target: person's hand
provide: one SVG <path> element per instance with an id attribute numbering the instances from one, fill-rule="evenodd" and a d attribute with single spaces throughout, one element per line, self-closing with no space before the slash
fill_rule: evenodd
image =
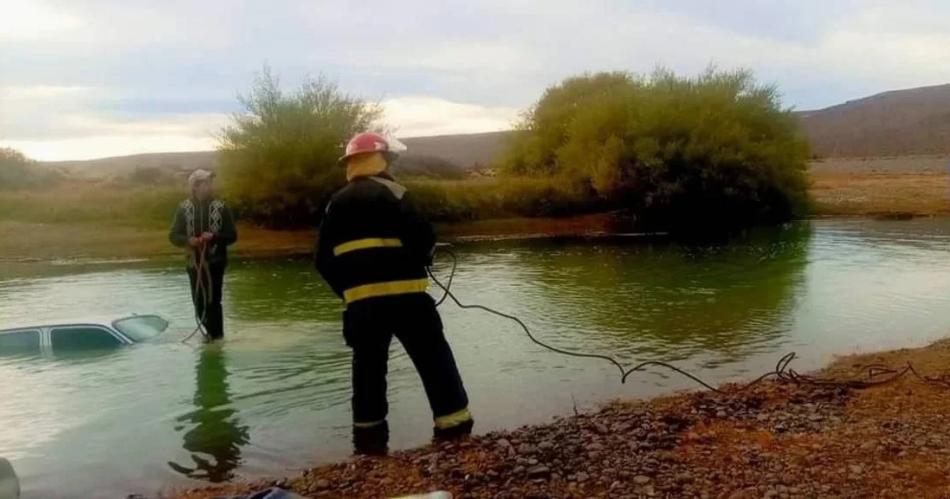
<path id="1" fill-rule="evenodd" d="M 206 243 L 211 242 L 214 238 L 214 234 L 211 232 L 204 232 L 201 237 L 201 240 Z"/>
<path id="2" fill-rule="evenodd" d="M 188 241 L 189 246 L 195 248 L 199 247 L 204 242 L 202 238 L 198 237 L 190 237 Z"/>

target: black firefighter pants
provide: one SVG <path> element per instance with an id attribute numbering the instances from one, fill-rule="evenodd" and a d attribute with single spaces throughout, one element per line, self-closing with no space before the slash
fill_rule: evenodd
<path id="1" fill-rule="evenodd" d="M 208 274 L 203 276 L 204 282 L 199 289 L 197 280 L 199 277 L 195 268 L 189 266 L 188 271 L 196 317 L 203 318 L 202 324 L 211 339 L 219 339 L 223 337 L 223 314 L 221 302 L 222 298 L 222 289 L 226 264 L 209 264 L 207 270 Z M 210 296 L 206 296 L 207 291 L 211 291 Z M 208 281 L 210 276 L 210 289 Z"/>
<path id="2" fill-rule="evenodd" d="M 389 349 L 393 334 L 401 342 L 420 376 L 434 417 L 436 437 L 468 433 L 472 427 L 472 420 L 468 408 L 468 399 L 451 350 L 443 334 L 443 326 L 433 300 L 427 293 L 369 299 L 350 304 L 344 314 L 344 334 L 347 344 L 354 350 L 352 363 L 354 439 L 359 452 L 361 435 L 371 437 L 383 444 L 388 437 L 386 418 L 388 412 L 386 375 Z"/>

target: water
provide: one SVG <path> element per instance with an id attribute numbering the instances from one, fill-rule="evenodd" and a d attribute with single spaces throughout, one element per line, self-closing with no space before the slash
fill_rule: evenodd
<path id="1" fill-rule="evenodd" d="M 339 305 L 303 259 L 234 262 L 225 281 L 227 342 L 209 347 L 178 343 L 192 329 L 186 276 L 179 262 L 0 266 L 0 322 L 30 323 L 42 317 L 136 312 L 161 314 L 173 320 L 172 330 L 163 343 L 140 345 L 95 357 L 0 358 L 0 455 L 13 461 L 28 497 L 112 497 L 240 477 L 293 473 L 307 464 L 343 458 L 349 454 L 349 353 L 339 333 Z M 819 367 L 838 354 L 928 343 L 950 331 L 950 220 L 920 220 L 908 222 L 822 221 L 758 233 L 725 246 L 693 247 L 618 238 L 590 241 L 480 243 L 459 247 L 460 265 L 454 288 L 459 297 L 519 314 L 544 340 L 564 348 L 613 354 L 628 364 L 651 359 L 671 360 L 713 382 L 746 378 L 767 370 L 783 352 L 795 350 L 802 356 L 794 365 L 799 371 Z M 463 311 L 447 306 L 441 312 L 468 389 L 479 432 L 541 422 L 616 398 L 637 398 L 692 387 L 687 380 L 658 373 L 639 374 L 621 386 L 615 368 L 595 361 L 558 356 L 533 345 L 513 324 L 477 311 Z M 394 343 L 390 372 L 391 425 L 395 449 L 423 444 L 431 434 L 431 420 L 419 380 L 398 343 Z"/>

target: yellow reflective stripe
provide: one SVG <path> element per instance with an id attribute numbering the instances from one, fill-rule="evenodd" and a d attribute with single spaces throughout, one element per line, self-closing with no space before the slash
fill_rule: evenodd
<path id="1" fill-rule="evenodd" d="M 344 291 L 344 301 L 348 304 L 359 300 L 376 297 L 405 294 L 426 292 L 428 285 L 428 279 L 417 279 L 386 282 L 363 285 L 348 289 Z"/>
<path id="2" fill-rule="evenodd" d="M 385 423 L 385 419 L 376 421 L 368 422 L 354 422 L 353 425 L 356 428 L 370 428 L 381 425 L 381 424 Z"/>
<path id="3" fill-rule="evenodd" d="M 437 429 L 448 429 L 470 421 L 472 417 L 468 407 L 452 414 L 436 417 L 434 422 Z"/>
<path id="4" fill-rule="evenodd" d="M 334 256 L 339 256 L 343 254 L 355 251 L 373 248 L 382 248 L 403 247 L 402 240 L 395 238 L 366 238 L 343 243 L 335 246 L 333 250 Z"/>

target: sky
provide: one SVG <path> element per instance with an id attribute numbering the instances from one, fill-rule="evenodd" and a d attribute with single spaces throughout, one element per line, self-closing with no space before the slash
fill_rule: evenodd
<path id="1" fill-rule="evenodd" d="M 800 110 L 821 108 L 887 90 L 950 83 L 950 0 L 799 0 L 592 0 L 344 1 L 300 0 L 0 0 L 0 147 L 13 147 L 38 160 L 84 159 L 136 153 L 214 149 L 218 131 L 241 108 L 236 95 L 249 89 L 257 72 L 267 65 L 289 91 L 309 77 L 325 76 L 346 92 L 384 105 L 386 123 L 402 137 L 505 130 L 553 83 L 585 71 L 620 70 L 645 73 L 660 65 L 684 75 L 696 74 L 712 64 L 724 69 L 749 68 L 761 81 L 778 84 L 787 106 Z"/>

